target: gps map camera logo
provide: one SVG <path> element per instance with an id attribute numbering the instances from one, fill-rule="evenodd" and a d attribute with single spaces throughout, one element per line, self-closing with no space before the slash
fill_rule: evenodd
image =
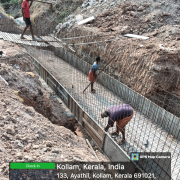
<path id="1" fill-rule="evenodd" d="M 132 153 L 131 156 L 131 160 L 134 161 L 138 161 L 139 159 L 139 153 Z"/>

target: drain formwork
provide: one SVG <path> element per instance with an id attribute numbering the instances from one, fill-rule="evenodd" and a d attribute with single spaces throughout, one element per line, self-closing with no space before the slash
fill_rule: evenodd
<path id="1" fill-rule="evenodd" d="M 86 76 L 88 70 L 92 66 L 84 62 L 77 62 L 77 59 L 73 61 L 73 55 L 69 55 L 68 60 L 72 65 L 68 63 L 56 56 L 50 51 L 42 50 L 34 48 L 27 47 L 27 51 L 41 63 L 66 89 L 71 95 L 79 104 L 91 117 L 94 121 L 95 120 L 103 129 L 107 124 L 108 119 L 101 119 L 100 113 L 105 110 L 112 105 L 121 105 L 127 103 L 132 104 L 136 102 L 135 110 L 134 115 L 132 119 L 126 127 L 126 139 L 127 143 L 124 145 L 119 145 L 129 156 L 131 152 L 171 152 L 171 164 L 165 165 L 162 169 L 157 172 L 157 168 L 153 170 L 161 175 L 159 179 L 169 179 L 169 174 L 165 171 L 169 168 L 171 168 L 171 179 L 180 179 L 180 157 L 179 159 L 180 152 L 179 129 L 179 118 L 172 115 L 171 121 L 160 116 L 156 118 L 157 113 L 169 113 L 159 107 L 154 109 L 147 103 L 144 97 L 140 96 L 137 99 L 136 95 L 132 95 L 129 91 L 128 97 L 124 92 L 124 96 L 118 96 L 114 93 L 106 88 L 99 83 L 95 83 L 96 93 L 94 94 L 90 93 L 90 88 L 83 94 L 83 90 L 89 83 L 87 75 Z M 125 86 L 123 87 L 117 86 L 116 90 L 120 89 L 123 92 L 128 91 Z M 154 167 L 151 165 L 144 168 L 140 165 L 143 170 L 151 169 Z M 115 126 L 109 130 L 109 134 L 115 131 Z M 105 76 L 100 80 L 106 82 Z M 65 52 L 64 55 L 65 57 L 70 52 Z M 82 71 L 78 71 L 75 67 L 78 67 Z M 154 119 L 158 119 L 158 123 L 154 120 Z M 115 139 L 117 142 L 118 138 Z"/>

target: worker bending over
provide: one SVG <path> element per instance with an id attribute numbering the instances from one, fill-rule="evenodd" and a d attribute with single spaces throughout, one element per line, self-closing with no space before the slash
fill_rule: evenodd
<path id="1" fill-rule="evenodd" d="M 96 63 L 95 61 L 90 71 L 89 72 L 89 80 L 91 83 L 91 93 L 95 93 L 95 89 L 93 89 L 93 85 L 94 83 L 97 79 L 97 75 L 96 71 L 98 70 L 98 65 L 100 61 L 100 57 L 97 57 L 96 59 Z"/>
<path id="2" fill-rule="evenodd" d="M 116 126 L 117 130 L 116 129 L 116 133 L 118 136 L 120 131 L 121 132 L 123 137 L 121 143 L 124 143 L 125 141 L 125 127 L 130 120 L 132 119 L 134 112 L 133 108 L 129 105 L 128 104 L 124 104 L 122 105 L 115 105 L 111 106 L 104 112 L 101 115 L 102 118 L 107 117 L 109 117 L 107 126 L 106 126 L 104 130 L 107 132 L 110 127 L 113 127 L 114 123 L 115 122 L 116 122 Z"/>
<path id="3" fill-rule="evenodd" d="M 33 0 L 23 0 L 22 5 L 22 10 L 23 20 L 25 21 L 26 25 L 26 26 L 21 36 L 21 39 L 25 39 L 24 36 L 25 33 L 29 26 L 30 26 L 31 36 L 32 34 L 32 40 L 35 40 L 33 32 L 32 25 L 30 19 L 30 7 L 32 6 Z M 29 6 L 29 1 L 31 1 L 30 5 Z"/>

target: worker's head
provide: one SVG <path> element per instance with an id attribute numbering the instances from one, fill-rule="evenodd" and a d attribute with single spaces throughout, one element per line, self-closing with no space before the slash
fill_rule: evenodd
<path id="1" fill-rule="evenodd" d="M 96 60 L 97 63 L 101 62 L 100 61 L 100 57 L 97 57 Z"/>
<path id="2" fill-rule="evenodd" d="M 108 117 L 109 116 L 109 112 L 107 110 L 102 113 L 101 114 L 101 118 Z"/>

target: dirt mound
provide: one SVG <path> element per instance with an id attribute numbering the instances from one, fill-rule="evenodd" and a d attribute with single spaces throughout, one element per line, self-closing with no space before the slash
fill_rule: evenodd
<path id="1" fill-rule="evenodd" d="M 23 99 L 23 103 L 34 108 L 37 112 L 41 114 L 47 118 L 52 122 L 59 125 L 66 127 L 74 132 L 76 130 L 77 126 L 76 127 L 77 122 L 74 117 L 68 116 L 64 113 L 64 107 L 61 107 L 62 105 L 54 96 L 53 92 L 50 93 L 47 89 L 42 86 L 42 82 L 36 74 L 30 73 L 34 71 L 33 61 L 25 51 L 25 49 L 9 42 L 1 41 L 0 44 L 4 53 L 5 51 L 7 55 L 5 58 L 1 58 L 1 62 L 9 63 L 6 65 L 1 63 L 0 75 L 8 82 L 10 87 L 15 91 L 17 91 L 19 96 Z"/>
<path id="2" fill-rule="evenodd" d="M 1 82 L 0 85 L 0 110 L 1 114 L 0 121 L 0 135 L 1 139 L 0 148 L 0 157 L 1 163 L 0 167 L 1 177 L 3 176 L 7 177 L 9 169 L 9 162 L 15 162 L 34 161 L 38 162 L 45 161 L 58 161 L 56 162 L 65 161 L 95 161 L 94 155 L 90 153 L 84 140 L 76 136 L 69 130 L 61 126 L 53 125 L 50 121 L 40 114 L 35 111 L 33 107 L 24 106 L 14 93 L 8 86 Z M 6 99 L 3 98 L 6 97 Z"/>

